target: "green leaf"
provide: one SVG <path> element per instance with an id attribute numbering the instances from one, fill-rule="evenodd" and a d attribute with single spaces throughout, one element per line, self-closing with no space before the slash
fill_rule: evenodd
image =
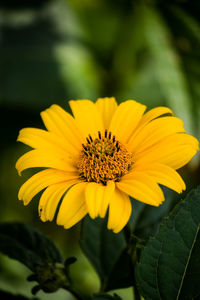
<path id="1" fill-rule="evenodd" d="M 120 76 L 118 79 L 117 92 L 118 99 L 124 100 L 129 99 L 137 99 L 147 105 L 149 109 L 162 104 L 163 97 L 157 78 L 157 70 L 155 70 L 154 62 L 148 51 L 144 31 L 145 15 L 138 2 L 129 13 L 121 26 L 121 32 L 124 32 L 118 38 L 118 45 L 114 62 L 114 72 Z"/>
<path id="2" fill-rule="evenodd" d="M 154 67 L 157 75 L 157 80 L 162 91 L 166 104 L 170 106 L 177 115 L 184 120 L 185 126 L 187 130 L 191 133 L 193 133 L 193 119 L 191 103 L 191 97 L 187 85 L 187 81 L 183 69 L 181 59 L 176 50 L 175 45 L 172 44 L 172 39 L 170 35 L 170 31 L 159 13 L 152 7 L 147 7 L 143 6 L 142 9 L 143 13 L 144 31 L 146 42 L 149 49 L 151 55 L 151 59 L 154 63 Z"/>
<path id="3" fill-rule="evenodd" d="M 49 263 L 62 263 L 63 259 L 59 251 L 52 241 L 37 230 L 32 227 L 31 226 L 19 223 L 5 223 L 0 225 L 0 251 L 10 257 L 19 261 L 25 265 L 34 272 L 38 266 L 43 266 Z"/>
<path id="4" fill-rule="evenodd" d="M 5 223 L 0 225 L 0 251 L 10 257 L 19 261 L 28 267 L 34 273 L 27 277 L 27 281 L 34 281 L 38 282 L 38 285 L 34 286 L 31 293 L 36 294 L 41 289 L 48 293 L 55 292 L 60 288 L 64 288 L 72 292 L 71 286 L 71 282 L 69 274 L 69 266 L 76 261 L 76 257 L 69 257 L 64 261 L 61 254 L 53 242 L 39 231 L 28 225 L 17 223 Z"/>
<path id="5" fill-rule="evenodd" d="M 106 218 L 102 219 L 97 219 L 93 220 L 88 217 L 83 221 L 82 228 L 81 239 L 80 243 L 83 250 L 95 268 L 101 280 L 101 291 L 107 291 L 116 289 L 129 287 L 133 285 L 134 269 L 132 258 L 132 248 L 126 244 L 125 236 L 125 232 L 123 231 L 118 234 L 116 234 L 106 228 L 106 224 L 107 222 Z"/>
<path id="6" fill-rule="evenodd" d="M 108 275 L 114 263 L 119 256 L 121 252 L 125 245 L 125 239 L 123 233 L 116 234 L 106 228 L 106 220 L 97 218 L 94 220 L 88 217 L 86 217 L 83 222 L 81 236 L 80 244 L 82 249 L 94 266 L 102 281 L 106 275 Z"/>
<path id="7" fill-rule="evenodd" d="M 123 232 L 116 234 L 106 228 L 106 218 L 102 219 L 98 218 L 94 220 L 88 217 L 83 220 L 82 227 L 81 238 L 80 243 L 81 247 L 88 258 L 93 265 L 97 272 L 100 277 L 103 288 L 103 290 L 108 290 L 109 284 L 109 275 L 111 274 L 114 267 L 124 250 L 126 245 L 125 238 Z M 113 275 L 112 280 L 115 281 L 114 274 Z M 111 283 L 112 289 L 115 283 Z M 117 282 L 118 278 L 119 273 L 116 277 Z"/>
<path id="8" fill-rule="evenodd" d="M 164 299 L 168 300 L 179 299 L 183 300 L 192 299 L 200 295 L 200 225 L 200 187 L 197 189 L 191 191 L 184 200 L 179 203 L 173 210 L 171 214 L 163 221 L 156 236 L 150 239 L 143 251 L 139 262 L 136 269 L 136 278 L 142 294 L 145 299 Z"/>
<path id="9" fill-rule="evenodd" d="M 9 292 L 4 291 L 0 290 L 0 299 L 15 300 L 40 300 L 37 298 L 28 298 L 22 295 L 17 294 L 17 295 L 9 293 Z"/>
<path id="10" fill-rule="evenodd" d="M 109 275 L 105 281 L 104 284 L 104 290 L 107 291 L 116 289 L 129 287 L 133 285 L 134 271 L 134 267 L 132 261 L 131 255 L 129 253 L 129 249 L 125 248 L 116 262 L 111 270 Z"/>
<path id="11" fill-rule="evenodd" d="M 82 45 L 74 43 L 60 43 L 55 47 L 54 52 L 55 58 L 58 65 L 59 70 L 61 79 L 64 83 L 68 97 L 73 98 L 87 98 L 96 99 L 100 93 L 100 82 L 99 67 L 96 62 L 94 58 L 87 48 Z"/>
<path id="12" fill-rule="evenodd" d="M 195 122 L 195 128 L 196 130 L 195 135 L 199 140 L 200 136 L 200 100 L 199 102 L 200 94 L 199 78 L 200 76 L 200 57 L 199 53 L 200 37 L 200 25 L 199 20 L 192 16 L 191 12 L 183 10 L 177 6 L 173 6 L 170 11 L 172 18 L 173 24 L 179 24 L 178 29 L 176 26 L 176 36 L 178 45 L 181 53 L 184 60 L 184 65 L 187 72 L 188 85 L 189 85 L 193 99 L 194 106 L 193 113 L 193 119 Z"/>

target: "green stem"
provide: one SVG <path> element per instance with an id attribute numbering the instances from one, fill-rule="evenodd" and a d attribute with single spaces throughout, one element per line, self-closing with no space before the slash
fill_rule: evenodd
<path id="1" fill-rule="evenodd" d="M 134 300 L 141 300 L 141 297 L 139 292 L 135 283 L 134 282 L 133 292 L 134 296 Z"/>
<path id="2" fill-rule="evenodd" d="M 124 234 L 126 241 L 127 245 L 129 245 L 131 238 L 131 228 L 129 223 L 128 222 L 124 229 Z"/>
<path id="3" fill-rule="evenodd" d="M 125 227 L 124 229 L 124 233 L 127 245 L 129 247 L 131 246 L 132 232 L 132 230 L 129 222 Z M 135 275 L 133 278 L 133 290 L 134 300 L 141 300 L 141 297 L 136 284 Z M 136 262 L 137 261 L 136 257 L 137 253 L 136 254 L 136 249 L 134 249 L 134 253 L 131 253 L 131 256 L 134 256 L 133 261 L 134 268 L 135 268 Z"/>

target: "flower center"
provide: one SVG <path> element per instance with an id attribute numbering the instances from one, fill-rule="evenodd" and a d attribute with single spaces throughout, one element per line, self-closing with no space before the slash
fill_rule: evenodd
<path id="1" fill-rule="evenodd" d="M 94 182 L 106 184 L 109 180 L 119 181 L 122 176 L 126 174 L 129 170 L 133 163 L 133 156 L 126 148 L 123 144 L 116 140 L 114 135 L 113 137 L 111 133 L 106 130 L 102 137 L 101 132 L 98 132 L 98 138 L 94 139 L 94 141 L 90 135 L 87 139 L 87 143 L 82 145 L 83 148 L 81 152 L 77 166 L 79 171 L 80 177 L 84 180 L 88 182 Z"/>

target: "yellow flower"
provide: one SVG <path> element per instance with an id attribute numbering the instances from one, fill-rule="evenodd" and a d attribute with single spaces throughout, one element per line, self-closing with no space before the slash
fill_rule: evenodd
<path id="1" fill-rule="evenodd" d="M 172 114 L 171 110 L 166 107 L 155 108 L 145 113 L 146 106 L 132 100 L 128 100 L 118 106 L 114 98 L 99 98 L 95 104 L 89 100 L 78 100 L 69 102 L 74 117 L 55 104 L 40 114 L 47 130 L 29 128 L 21 129 L 17 140 L 34 148 L 18 159 L 16 166 L 19 173 L 28 168 L 42 167 L 47 168 L 34 175 L 21 186 L 18 197 L 27 205 L 37 193 L 45 189 L 39 201 L 39 214 L 42 221 L 51 221 L 54 217 L 58 205 L 62 198 L 57 218 L 57 224 L 69 228 L 78 222 L 88 213 L 91 218 L 99 217 L 104 218 L 108 209 L 108 228 L 117 233 L 126 225 L 131 215 L 132 207 L 129 196 L 150 205 L 159 206 L 164 200 L 164 196 L 159 184 L 163 185 L 180 193 L 185 189 L 185 183 L 176 171 L 190 161 L 198 149 L 198 141 L 193 137 L 185 133 L 183 122 Z"/>

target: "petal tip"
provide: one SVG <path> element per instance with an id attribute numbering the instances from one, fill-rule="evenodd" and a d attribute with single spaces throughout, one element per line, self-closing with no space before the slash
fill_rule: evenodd
<path id="1" fill-rule="evenodd" d="M 15 165 L 15 167 L 19 176 L 23 175 L 22 174 L 22 170 L 19 166 L 18 160 Z"/>

